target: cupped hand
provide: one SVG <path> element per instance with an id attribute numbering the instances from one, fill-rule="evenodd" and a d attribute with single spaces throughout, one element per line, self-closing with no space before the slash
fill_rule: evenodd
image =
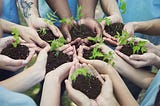
<path id="1" fill-rule="evenodd" d="M 3 69 L 11 71 L 16 71 L 20 68 L 24 67 L 31 59 L 33 56 L 35 52 L 35 47 L 36 47 L 35 45 L 30 43 L 31 44 L 27 43 L 29 44 L 26 44 L 27 47 L 29 48 L 29 53 L 28 57 L 24 60 L 21 59 L 17 60 L 12 59 L 9 57 L 4 55 L 0 55 L 1 59 L 0 61 L 1 65 L 0 63 L 0 68 Z M 0 52 L 6 47 L 7 47 L 8 44 L 11 44 L 16 40 L 12 37 L 4 37 L 6 38 L 1 38 L 0 41 L 1 43 L 0 48 Z M 23 42 L 23 45 L 25 45 L 25 44 Z"/>
<path id="2" fill-rule="evenodd" d="M 97 34 L 97 36 L 100 36 L 102 34 L 102 30 L 101 26 L 97 21 L 92 18 L 86 17 L 88 18 L 83 18 L 78 21 L 78 25 L 82 25 L 83 24 L 89 27 L 93 32 Z"/>

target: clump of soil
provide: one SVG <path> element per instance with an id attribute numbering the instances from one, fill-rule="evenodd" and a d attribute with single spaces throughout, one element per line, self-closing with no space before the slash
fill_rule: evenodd
<path id="1" fill-rule="evenodd" d="M 124 53 L 125 55 L 129 56 L 133 54 L 133 46 L 130 44 L 125 44 L 127 45 L 123 45 L 123 46 L 120 50 L 120 52 Z M 135 54 L 143 54 L 141 51 L 141 50 L 137 53 Z"/>
<path id="2" fill-rule="evenodd" d="M 51 51 L 53 52 L 49 52 L 48 55 L 46 69 L 47 73 L 48 72 L 55 69 L 56 68 L 61 65 L 65 63 L 70 62 L 73 60 L 72 56 L 68 56 L 68 55 L 63 53 L 62 51 L 57 51 L 59 52 L 55 51 Z"/>
<path id="3" fill-rule="evenodd" d="M 87 50 L 83 49 L 83 57 L 86 59 L 91 59 L 89 57 L 93 56 L 92 55 L 93 48 L 89 50 Z M 103 57 L 96 57 L 95 59 L 99 60 L 103 60 Z M 102 52 L 100 48 L 97 50 L 100 52 Z M 105 62 L 108 62 L 108 59 L 106 59 Z"/>
<path id="4" fill-rule="evenodd" d="M 77 76 L 75 81 L 72 81 L 72 84 L 73 88 L 74 88 L 82 92 L 86 95 L 91 99 L 96 99 L 99 94 L 100 94 L 102 86 L 102 84 L 99 80 L 99 79 L 92 75 L 87 74 L 89 75 L 86 76 L 80 75 Z"/>
<path id="5" fill-rule="evenodd" d="M 121 36 L 124 25 L 123 23 L 114 23 L 108 26 L 106 24 L 105 29 L 105 31 L 112 36 L 113 36 L 117 35 L 117 31 Z"/>
<path id="6" fill-rule="evenodd" d="M 10 44 L 5 48 L 1 51 L 2 56 L 3 55 L 5 55 L 13 59 L 17 59 L 15 60 L 20 59 L 26 59 L 28 57 L 29 53 L 29 48 L 27 46 L 18 44 L 17 47 L 13 47 L 13 46 L 14 45 Z"/>
<path id="7" fill-rule="evenodd" d="M 53 34 L 51 30 L 47 29 L 46 30 L 46 34 L 44 36 L 40 31 L 39 29 L 37 32 L 42 40 L 47 41 L 45 42 L 52 43 L 49 41 L 55 40 L 53 39 L 57 39 L 57 37 Z"/>
<path id="8" fill-rule="evenodd" d="M 72 39 L 73 40 L 74 40 L 79 37 L 83 39 L 89 37 L 90 36 L 94 36 L 92 37 L 96 36 L 96 32 L 95 34 L 90 28 L 85 25 L 81 24 L 83 25 L 78 26 L 74 26 L 71 30 L 70 32 Z"/>

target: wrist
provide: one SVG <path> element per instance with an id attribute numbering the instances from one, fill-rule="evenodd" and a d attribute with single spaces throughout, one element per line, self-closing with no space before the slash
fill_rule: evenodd
<path id="1" fill-rule="evenodd" d="M 56 83 L 60 84 L 62 82 L 61 78 L 56 75 L 56 72 L 55 74 L 53 70 L 52 72 L 47 73 L 45 77 L 45 80 L 50 81 L 54 82 L 53 81 Z"/>

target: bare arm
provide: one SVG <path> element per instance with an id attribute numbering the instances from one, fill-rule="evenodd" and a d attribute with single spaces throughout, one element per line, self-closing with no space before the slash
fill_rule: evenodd
<path id="1" fill-rule="evenodd" d="M 139 22 L 133 22 L 133 25 L 136 33 L 137 32 L 151 35 L 160 35 L 160 29 L 159 31 L 160 25 L 160 19 L 156 19 L 147 21 Z"/>
<path id="2" fill-rule="evenodd" d="M 82 18 L 91 17 L 89 18 L 94 18 L 95 14 L 95 10 L 98 0 L 78 0 L 79 6 L 83 6 L 82 7 L 81 13 L 83 14 Z"/>
<path id="3" fill-rule="evenodd" d="M 116 2 L 116 0 L 100 0 L 102 8 L 105 14 L 110 15 L 108 16 L 115 15 L 119 16 L 120 19 L 121 17 L 121 16 L 118 6 Z M 121 18 L 121 20 L 122 20 L 122 19 Z"/>

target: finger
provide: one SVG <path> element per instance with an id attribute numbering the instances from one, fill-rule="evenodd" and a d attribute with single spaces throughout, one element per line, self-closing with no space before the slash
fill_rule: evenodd
<path id="1" fill-rule="evenodd" d="M 48 27 L 56 37 L 60 37 L 63 36 L 59 29 L 55 26 L 53 25 L 49 25 L 48 23 Z"/>
<path id="2" fill-rule="evenodd" d="M 68 27 L 64 27 L 63 29 L 63 33 L 66 38 L 67 38 L 67 42 L 70 42 L 71 41 L 71 37 Z"/>
<path id="3" fill-rule="evenodd" d="M 73 51 L 73 47 L 71 45 L 62 52 L 67 54 L 69 52 Z"/>
<path id="4" fill-rule="evenodd" d="M 68 80 L 71 81 L 71 76 L 73 73 L 75 69 L 75 66 L 73 65 L 70 70 Z"/>
<path id="5" fill-rule="evenodd" d="M 114 45 L 118 45 L 118 42 L 113 40 L 109 38 L 103 37 L 103 40 L 108 42 Z"/>
<path id="6" fill-rule="evenodd" d="M 120 51 L 121 50 L 123 46 L 117 46 L 115 50 Z"/>
<path id="7" fill-rule="evenodd" d="M 70 44 L 67 44 L 63 46 L 58 48 L 59 51 L 62 51 L 70 47 Z"/>
<path id="8" fill-rule="evenodd" d="M 36 51 L 32 48 L 29 48 L 29 54 L 25 61 L 26 61 L 27 64 L 32 58 L 35 52 Z"/>
<path id="9" fill-rule="evenodd" d="M 143 55 L 139 55 L 136 54 L 132 55 L 129 57 L 130 59 L 139 61 L 142 60 L 140 61 L 145 61 L 146 60 L 144 56 Z"/>
<path id="10" fill-rule="evenodd" d="M 21 68 L 25 66 L 26 65 L 22 65 L 18 66 L 7 66 L 4 68 L 5 70 L 14 71 L 14 72 L 19 70 Z"/>
<path id="11" fill-rule="evenodd" d="M 95 29 L 95 30 L 97 34 L 97 36 L 100 36 L 102 33 L 102 29 L 100 25 L 97 25 Z"/>

